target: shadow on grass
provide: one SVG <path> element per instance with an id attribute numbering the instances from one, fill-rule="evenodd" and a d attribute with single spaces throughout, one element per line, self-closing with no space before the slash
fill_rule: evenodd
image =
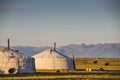
<path id="1" fill-rule="evenodd" d="M 24 74 L 0 74 L 0 77 L 22 77 L 35 76 L 49 76 L 47 75 L 52 76 L 61 76 L 74 75 L 106 75 L 104 74 L 111 75 L 118 75 L 119 77 L 120 73 L 120 70 L 115 70 L 117 71 L 113 70 L 115 71 L 110 70 L 112 71 L 96 71 L 88 72 L 76 70 L 77 71 L 71 72 L 37 72 L 33 74 L 26 74 L 28 73 Z"/>

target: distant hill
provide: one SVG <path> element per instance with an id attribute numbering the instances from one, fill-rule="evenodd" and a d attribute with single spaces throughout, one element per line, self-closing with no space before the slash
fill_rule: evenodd
<path id="1" fill-rule="evenodd" d="M 79 45 L 73 44 L 66 46 L 59 47 L 59 49 L 62 53 L 66 53 L 68 56 L 72 54 L 72 52 L 75 56 L 76 57 L 80 57 L 95 58 L 120 58 L 120 43 L 113 43 L 109 44 L 100 44 L 92 45 L 94 44 L 89 45 L 83 44 Z"/>
<path id="2" fill-rule="evenodd" d="M 72 44 L 64 46 L 58 47 L 57 50 L 66 55 L 70 57 L 71 57 L 73 53 L 75 57 L 82 57 L 87 58 L 85 57 L 90 58 L 120 58 L 120 43 L 106 43 L 104 44 L 92 44 L 88 45 L 84 44 L 79 45 L 75 44 Z M 30 56 L 32 56 L 47 49 L 52 49 L 52 47 L 47 47 L 49 46 L 43 47 L 26 47 L 20 46 L 16 46 L 11 48 L 16 49 L 18 50 L 24 54 Z M 2 47 L 1 45 L 0 47 Z"/>

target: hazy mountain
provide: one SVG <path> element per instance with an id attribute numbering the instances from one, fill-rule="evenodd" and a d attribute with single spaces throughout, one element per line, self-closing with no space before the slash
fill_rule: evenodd
<path id="1" fill-rule="evenodd" d="M 82 44 L 80 45 L 74 44 L 63 46 L 57 48 L 57 50 L 66 55 L 70 57 L 71 57 L 73 53 L 75 57 L 85 57 L 90 58 L 88 57 L 92 58 L 90 57 L 95 58 L 96 56 L 96 58 L 100 57 L 98 58 L 106 58 L 104 57 L 109 58 L 120 58 L 120 43 L 111 43 L 107 44 L 108 43 L 104 44 L 89 44 L 91 45 Z M 14 46 L 16 47 L 11 47 L 11 48 L 19 50 L 20 52 L 26 55 L 31 56 L 32 56 L 43 51 L 44 50 L 48 49 L 52 49 L 52 47 L 47 47 L 49 46 L 43 47 L 28 47 L 18 46 Z"/>
<path id="2" fill-rule="evenodd" d="M 120 43 L 113 43 L 109 44 L 100 44 L 92 45 L 94 44 L 88 45 L 84 44 L 80 45 L 72 44 L 67 46 L 59 47 L 59 50 L 63 53 L 67 53 L 65 54 L 69 56 L 73 53 L 75 57 L 90 57 L 94 58 L 92 57 L 96 58 L 94 57 L 104 58 L 102 57 L 106 58 L 104 57 L 111 58 L 116 58 L 116 57 L 120 58 Z"/>

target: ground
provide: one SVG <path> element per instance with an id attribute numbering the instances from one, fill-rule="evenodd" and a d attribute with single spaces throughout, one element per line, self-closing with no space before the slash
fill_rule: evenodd
<path id="1" fill-rule="evenodd" d="M 57 80 L 55 79 L 60 80 L 62 79 L 67 80 L 65 79 L 70 80 L 75 80 L 73 79 L 81 80 L 79 79 L 86 80 L 94 80 L 92 79 L 101 80 L 102 79 L 107 80 L 105 79 L 110 80 L 119 80 L 120 78 L 120 58 L 77 58 L 73 61 L 75 61 L 75 68 L 77 69 L 73 70 L 58 70 L 60 71 L 56 70 L 37 70 L 35 74 L 16 74 L 0 75 L 0 79 L 2 80 L 11 79 L 11 80 L 15 79 L 20 80 L 22 79 L 27 80 L 31 80 L 38 79 L 38 80 L 42 79 L 47 80 L 45 79 L 50 80 Z"/>

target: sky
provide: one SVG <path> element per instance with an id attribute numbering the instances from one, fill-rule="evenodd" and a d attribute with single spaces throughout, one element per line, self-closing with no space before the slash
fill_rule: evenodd
<path id="1" fill-rule="evenodd" d="M 54 42 L 56 42 L 58 46 L 62 46 L 70 44 L 81 44 L 83 43 L 88 44 L 109 43 L 120 43 L 120 10 L 120 1 L 118 0 L 0 0 L 0 45 L 5 46 L 7 45 L 7 39 L 9 38 L 11 42 L 11 46 L 52 46 Z"/>

